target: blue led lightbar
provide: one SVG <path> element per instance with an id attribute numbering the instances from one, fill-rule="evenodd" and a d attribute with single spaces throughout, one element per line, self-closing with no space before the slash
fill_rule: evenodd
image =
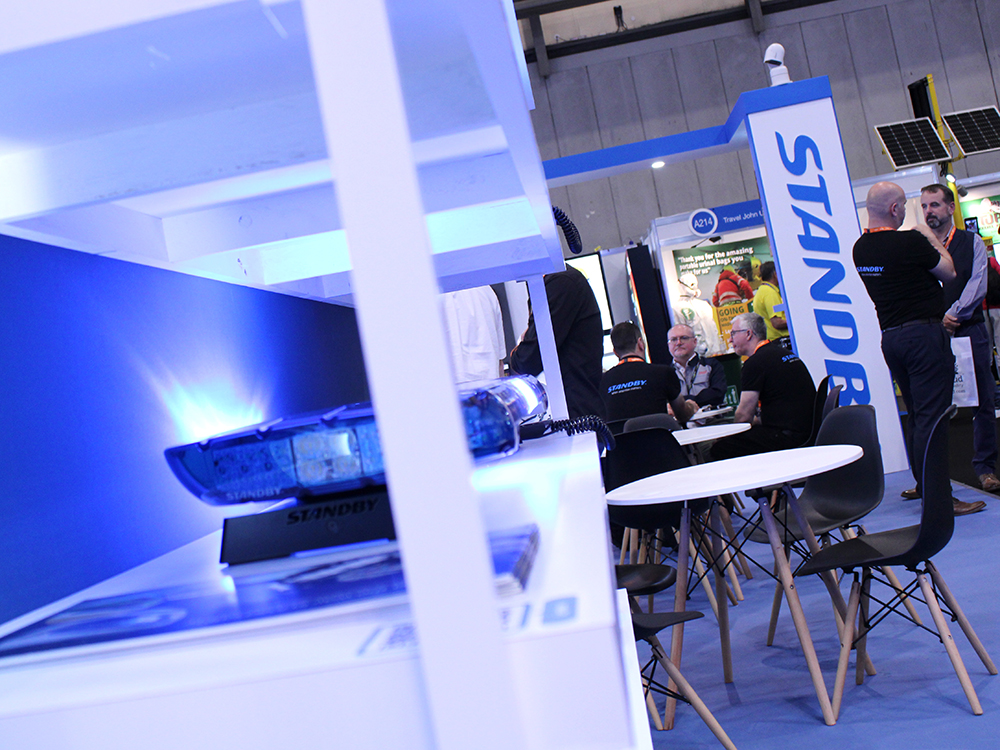
<path id="1" fill-rule="evenodd" d="M 200 499 L 215 506 L 294 497 L 305 498 L 385 483 L 384 465 L 372 404 L 363 402 L 323 412 L 274 420 L 186 445 L 166 449 L 166 461 L 182 484 Z M 476 460 L 507 456 L 518 449 L 520 422 L 544 412 L 548 403 L 542 386 L 529 375 L 465 385 L 459 395 L 470 450 Z"/>

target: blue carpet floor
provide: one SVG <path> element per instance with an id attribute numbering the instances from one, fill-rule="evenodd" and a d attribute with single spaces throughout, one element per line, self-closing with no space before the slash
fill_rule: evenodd
<path id="1" fill-rule="evenodd" d="M 723 685 L 717 623 L 700 586 L 693 594 L 688 607 L 705 612 L 705 618 L 686 624 L 682 670 L 740 750 L 779 748 L 905 750 L 1000 747 L 1000 676 L 990 676 L 955 622 L 949 624 L 985 713 L 974 717 L 939 638 L 894 615 L 877 626 L 868 637 L 868 650 L 878 674 L 855 686 L 853 653 L 838 724 L 825 726 L 787 607 L 783 606 L 773 647 L 765 646 L 774 582 L 755 570 L 753 580 L 741 582 L 746 599 L 730 609 L 735 683 Z M 985 499 L 989 507 L 985 512 L 957 518 L 955 535 L 948 547 L 933 559 L 995 662 L 1000 663 L 1000 557 L 1000 498 L 956 483 L 954 496 L 967 501 Z M 799 593 L 830 694 L 840 650 L 829 597 L 822 582 L 816 577 L 798 581 Z M 919 518 L 920 502 L 903 502 L 898 493 L 913 484 L 908 471 L 887 475 L 884 502 L 864 522 L 870 532 L 916 524 Z M 674 730 L 652 731 L 654 748 L 714 748 L 720 745 L 690 706 L 680 703 Z M 657 596 L 656 611 L 672 610 L 673 589 Z M 760 562 L 773 560 L 766 545 L 748 545 Z M 926 606 L 918 603 L 918 614 L 933 628 Z M 640 660 L 648 655 L 648 647 L 639 642 Z M 902 569 L 896 570 L 905 584 L 910 579 Z M 847 599 L 849 578 L 840 585 Z M 662 640 L 669 646 L 668 631 Z"/>

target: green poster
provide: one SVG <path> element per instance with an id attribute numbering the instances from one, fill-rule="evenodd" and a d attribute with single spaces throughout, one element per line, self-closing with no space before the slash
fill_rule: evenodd
<path id="1" fill-rule="evenodd" d="M 1000 195 L 987 198 L 961 201 L 960 205 L 964 220 L 975 219 L 977 224 L 977 230 L 982 237 L 997 245 L 1000 238 Z"/>
<path id="2" fill-rule="evenodd" d="M 762 263 L 773 259 L 767 237 L 760 237 L 740 242 L 701 246 L 673 251 L 678 278 L 688 273 L 694 274 L 700 293 L 699 297 L 715 306 L 727 303 L 727 290 L 733 286 L 724 282 L 735 274 L 748 282 L 754 291 L 760 284 L 759 268 Z"/>

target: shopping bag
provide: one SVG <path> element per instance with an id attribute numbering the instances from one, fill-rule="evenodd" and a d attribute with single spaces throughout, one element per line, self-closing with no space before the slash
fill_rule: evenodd
<path id="1" fill-rule="evenodd" d="M 975 374 L 975 370 L 970 339 L 966 337 L 952 337 L 951 342 L 952 349 L 955 359 L 955 369 L 953 393 L 953 403 L 959 407 L 978 407 L 978 395 Z"/>

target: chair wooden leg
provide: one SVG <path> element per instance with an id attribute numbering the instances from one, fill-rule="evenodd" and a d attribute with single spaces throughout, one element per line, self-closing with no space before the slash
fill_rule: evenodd
<path id="1" fill-rule="evenodd" d="M 717 619 L 719 616 L 719 609 L 715 594 L 709 581 L 707 576 L 707 572 L 695 547 L 693 541 L 689 541 L 690 550 L 690 554 L 694 563 L 695 570 L 701 580 L 701 584 L 705 591 L 711 607 Z"/>
<path id="2" fill-rule="evenodd" d="M 677 532 L 678 554 L 675 589 L 674 612 L 682 612 L 686 610 L 688 566 L 688 551 L 690 544 L 690 509 L 685 505 L 681 512 L 681 518 L 680 527 Z M 677 623 L 672 629 L 670 661 L 676 666 L 680 667 L 683 643 L 684 623 Z M 676 710 L 676 699 L 667 696 L 664 712 L 664 727 L 668 730 L 673 728 Z M 676 687 L 672 681 L 667 686 L 672 689 Z"/>
<path id="3" fill-rule="evenodd" d="M 863 685 L 866 671 L 864 665 L 867 652 L 867 640 L 869 608 L 870 604 L 869 595 L 871 583 L 871 574 L 869 568 L 863 568 L 860 598 L 860 618 L 858 624 L 858 633 L 856 665 L 856 685 Z"/>
<path id="4" fill-rule="evenodd" d="M 783 586 L 779 579 L 776 583 L 772 606 L 771 615 L 768 632 L 766 645 L 769 646 L 773 645 L 776 628 L 780 612 L 781 604 L 783 597 Z M 775 567 L 775 576 L 778 575 L 777 565 Z"/>
<path id="5" fill-rule="evenodd" d="M 721 509 L 721 516 L 723 524 L 729 539 L 735 544 L 737 541 L 737 536 L 734 527 L 732 523 L 731 516 L 727 508 L 724 505 Z M 737 548 L 736 556 L 741 570 L 745 578 L 749 580 L 753 578 L 752 572 L 745 556 L 741 550 Z"/>
<path id="6" fill-rule="evenodd" d="M 788 561 L 784 554 L 783 546 L 777 524 L 769 507 L 767 498 L 759 498 L 758 503 L 765 526 L 788 604 L 821 709 L 826 725 L 834 725 L 836 721 L 805 617 L 803 613 Z"/>
<path id="7" fill-rule="evenodd" d="M 650 684 L 648 679 L 643 677 L 642 681 L 645 694 L 645 700 L 648 712 L 653 721 L 655 728 L 662 731 L 664 727 L 659 714 L 658 708 L 656 707 L 654 698 L 650 690 Z"/>
<path id="8" fill-rule="evenodd" d="M 904 588 L 891 566 L 881 566 L 881 571 L 892 587 L 898 592 L 902 592 Z M 900 594 L 903 603 L 909 615 L 917 625 L 923 625 L 922 620 L 911 599 L 907 594 Z M 856 538 L 857 534 L 849 527 L 844 527 L 842 531 L 845 540 Z"/>
<path id="9" fill-rule="evenodd" d="M 651 558 L 651 562 L 656 563 L 662 563 L 663 558 L 662 551 L 662 538 L 661 533 L 663 533 L 663 529 L 657 529 L 653 542 L 653 552 Z M 648 596 L 647 611 L 652 614 L 654 610 L 654 595 L 650 594 Z"/>
<path id="10" fill-rule="evenodd" d="M 946 604 L 954 615 L 970 643 L 991 675 L 997 675 L 997 668 L 984 647 L 948 586 L 937 568 L 931 561 L 927 561 L 926 566 L 934 584 L 940 593 Z"/>
<path id="11" fill-rule="evenodd" d="M 618 565 L 622 565 L 625 564 L 627 557 L 631 535 L 631 529 L 625 527 L 621 545 L 621 552 Z"/>
<path id="12" fill-rule="evenodd" d="M 941 611 L 934 593 L 924 574 L 917 572 L 917 581 L 923 593 L 932 617 L 966 696 L 975 715 L 982 715 L 983 711 L 977 695 L 969 677 L 963 661 L 952 636 L 946 620 Z"/>
<path id="13" fill-rule="evenodd" d="M 860 597 L 860 586 L 857 576 L 855 575 L 849 597 L 840 653 L 834 687 L 832 702 L 832 706 L 835 718 L 839 718 L 839 714 L 842 702 L 850 653 L 852 649 L 853 640 L 855 629 L 855 620 L 857 616 Z"/>
<path id="14" fill-rule="evenodd" d="M 923 625 L 922 620 L 909 595 L 901 593 L 900 597 L 909 615 L 917 625 Z M 904 588 L 901 582 L 891 566 L 882 566 L 881 571 L 891 585 L 897 592 L 903 592 Z"/>
<path id="15" fill-rule="evenodd" d="M 714 510 L 710 509 L 703 519 L 703 529 L 698 535 L 698 547 L 707 565 L 712 567 L 713 571 L 718 570 L 716 563 L 719 553 L 715 543 L 715 537 L 719 534 L 718 529 L 712 534 L 708 534 L 705 530 L 712 521 Z M 728 599 L 734 606 L 738 603 L 733 591 L 726 581 L 726 574 L 723 569 L 724 590 Z M 717 586 L 716 597 L 721 596 Z M 716 614 L 718 618 L 718 608 Z"/>
<path id="16" fill-rule="evenodd" d="M 717 720 L 692 687 L 683 676 L 680 671 L 665 655 L 657 642 L 653 646 L 653 653 L 673 681 L 678 687 L 681 694 L 687 699 L 698 714 L 724 747 L 728 750 L 736 750 L 736 747 Z"/>
<path id="17" fill-rule="evenodd" d="M 715 532 L 713 536 L 713 547 L 714 569 L 716 584 L 716 596 L 718 604 L 719 614 L 718 620 L 720 632 L 720 641 L 723 665 L 724 682 L 728 684 L 733 682 L 732 658 L 729 627 L 728 604 L 726 596 L 728 589 L 722 551 L 721 523 L 718 513 L 713 509 L 710 514 L 710 522 Z"/>
<path id="18" fill-rule="evenodd" d="M 838 635 L 842 635 L 847 606 L 840 589 L 838 580 L 834 571 L 827 571 L 820 575 L 834 604 Z M 810 553 L 814 555 L 820 551 L 819 544 L 798 503 L 794 493 L 788 493 L 792 496 L 787 498 L 787 504 L 792 511 L 800 528 L 804 540 Z M 859 660 L 868 674 L 874 675 L 876 671 L 867 653 L 859 653 Z"/>
<path id="19" fill-rule="evenodd" d="M 731 591 L 731 600 L 734 605 L 739 601 L 744 601 L 744 596 L 736 572 L 735 558 L 730 549 L 726 548 L 723 553 L 725 569 L 728 577 Z M 720 504 L 719 508 L 720 518 L 721 520 L 721 513 L 726 510 Z M 731 541 L 731 536 L 726 538 Z M 724 523 L 721 528 L 724 528 Z"/>

